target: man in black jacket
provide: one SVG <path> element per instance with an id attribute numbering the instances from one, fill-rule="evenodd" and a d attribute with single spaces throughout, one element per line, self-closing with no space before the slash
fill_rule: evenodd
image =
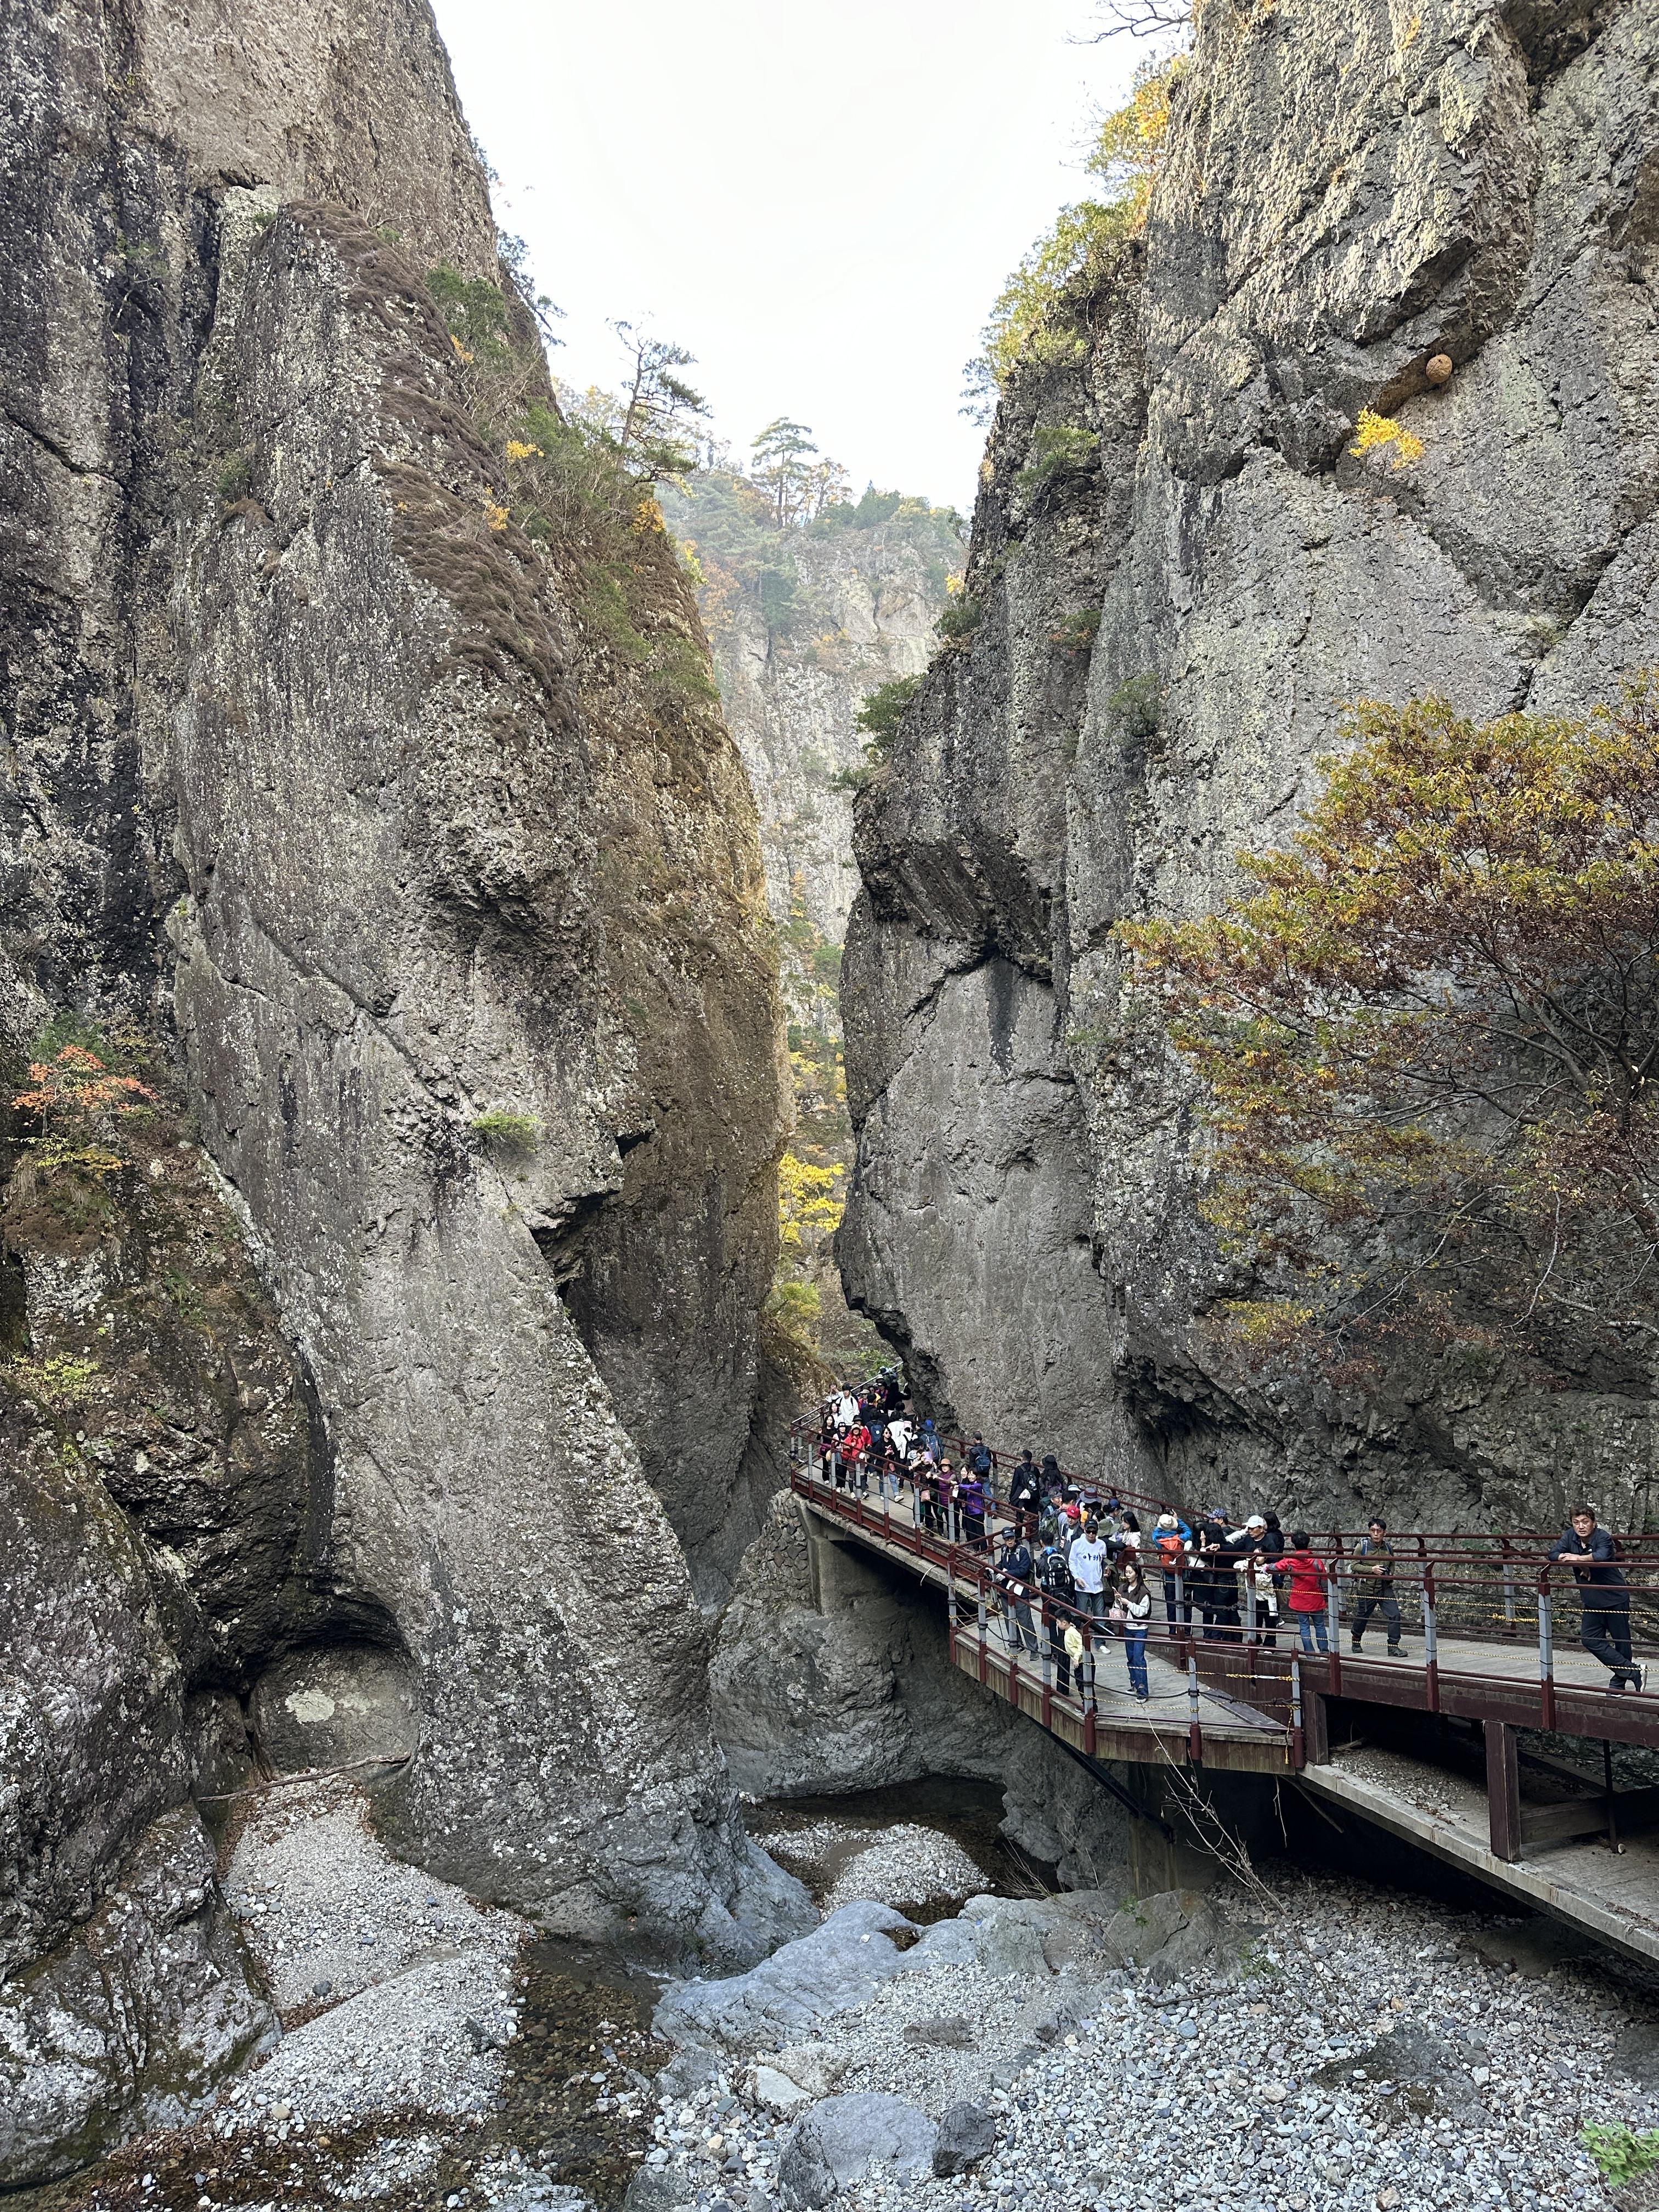
<path id="1" fill-rule="evenodd" d="M 1632 1660 L 1629 1585 L 1618 1565 L 1616 1542 L 1610 1534 L 1598 1527 L 1595 1510 L 1583 1504 L 1572 1510 L 1570 1527 L 1547 1555 L 1553 1562 L 1570 1566 L 1583 1595 L 1580 1638 L 1583 1647 L 1610 1669 L 1609 1689 L 1644 1688 L 1646 1669 Z"/>
<path id="2" fill-rule="evenodd" d="M 1032 1616 L 1030 1602 L 1034 1586 L 1034 1571 L 1030 1552 L 1021 1529 L 1016 1524 L 1003 1531 L 1003 1547 L 996 1559 L 996 1581 L 1006 1610 L 1006 1634 L 1010 1651 L 1017 1655 L 1023 1647 L 1034 1658 L 1038 1653 L 1038 1643 Z"/>
<path id="3" fill-rule="evenodd" d="M 1009 1501 L 1028 1542 L 1035 1533 L 1036 1521 L 1041 1497 L 1039 1474 L 1030 1447 L 1022 1451 L 1019 1460 L 1011 1472 L 1009 1482 Z"/>

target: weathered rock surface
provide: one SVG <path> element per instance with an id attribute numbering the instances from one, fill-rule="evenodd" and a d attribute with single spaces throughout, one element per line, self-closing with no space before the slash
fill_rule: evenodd
<path id="1" fill-rule="evenodd" d="M 1420 1525 L 1533 1525 L 1591 1479 L 1608 1517 L 1639 1526 L 1653 1459 L 1651 1380 L 1565 1347 L 1548 1382 L 1503 1361 L 1420 1354 L 1369 1394 L 1308 1382 L 1267 1389 L 1206 1321 L 1231 1283 L 1194 1212 L 1194 1135 L 1160 1065 L 1132 1067 L 1133 1110 L 1106 1102 L 1095 1041 L 1116 1009 L 1109 926 L 1122 915 L 1202 913 L 1236 887 L 1233 854 L 1284 837 L 1350 699 L 1443 693 L 1471 714 L 1586 708 L 1659 653 L 1651 170 L 1659 141 L 1659 12 L 1646 0 L 1592 13 L 1441 0 L 1411 15 L 1300 0 L 1264 14 L 1200 16 L 1146 228 L 1054 344 L 1004 394 L 975 522 L 967 586 L 981 614 L 973 638 L 943 655 L 900 734 L 890 771 L 858 802 L 856 842 L 863 883 L 842 973 L 850 1104 L 861 1133 L 854 1191 L 838 1248 L 851 1296 L 908 1354 L 932 1407 L 1016 1444 L 1030 1438 L 1144 1489 L 1264 1500 L 1346 1522 L 1380 1494 Z M 1404 472 L 1347 451 L 1361 405 L 1395 416 L 1426 448 Z M 1084 465 L 1030 471 L 1038 433 L 1066 427 L 1098 437 Z M 1437 391 L 1424 369 L 1443 349 L 1456 372 Z"/>
<path id="2" fill-rule="evenodd" d="M 877 1988 L 902 1970 L 903 1954 L 889 1938 L 895 1933 L 913 1933 L 912 1923 L 884 1905 L 860 1902 L 841 1908 L 811 1933 L 786 1944 L 744 1975 L 717 1981 L 672 1984 L 656 2008 L 654 2031 L 676 2044 L 719 2043 L 735 2050 L 775 2050 L 823 2019 L 865 2001 Z"/>
<path id="3" fill-rule="evenodd" d="M 659 530 L 629 550 L 642 647 L 617 653 L 595 629 L 563 525 L 532 539 L 507 518 L 501 464 L 428 276 L 497 287 L 529 389 L 546 383 L 499 261 L 486 190 L 424 0 L 204 16 L 154 0 L 115 16 L 72 3 L 8 15 L 0 40 L 10 88 L 0 250 L 13 319 L 0 374 L 0 643 L 9 677 L 0 807 L 0 1047 L 9 1074 L 48 1017 L 70 1008 L 132 1042 L 160 1102 L 109 1179 L 66 1186 L 20 1163 L 9 1121 L 0 1301 L 6 1844 L 0 1963 L 11 1979 L 63 1972 L 57 2009 L 108 2080 L 95 2112 L 73 2082 L 26 2124 L 69 2158 L 151 2106 L 171 2047 L 181 2096 L 246 2040 L 199 2020 L 191 1957 L 218 1960 L 210 1864 L 190 1911 L 141 1897 L 121 1869 L 156 1823 L 246 1778 L 242 1698 L 279 1765 L 406 1759 L 379 1817 L 408 1854 L 556 1928 L 653 1939 L 674 1955 L 740 1965 L 813 1918 L 804 1893 L 744 1838 L 708 1722 L 702 1597 L 721 1597 L 763 1508 L 769 1470 L 748 1450 L 783 1119 L 781 1024 L 753 805 L 737 752 L 700 684 L 671 680 L 704 652 L 688 588 Z M 110 2002 L 169 1983 L 126 2072 L 104 2059 L 80 1961 L 110 1914 L 124 1948 Z"/>
<path id="4" fill-rule="evenodd" d="M 70 2172 L 112 2145 L 135 2124 L 175 2124 L 276 2029 L 270 2006 L 249 1982 L 244 1954 L 216 1885 L 213 1851 L 193 1808 L 179 1808 L 155 1820 L 142 1834 L 94 1913 L 73 1935 L 0 1988 L 0 2187 L 16 2187 Z"/>

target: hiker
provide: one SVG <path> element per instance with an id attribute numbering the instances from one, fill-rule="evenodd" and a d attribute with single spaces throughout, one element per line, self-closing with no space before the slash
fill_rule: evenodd
<path id="1" fill-rule="evenodd" d="M 1585 1504 L 1573 1508 L 1569 1528 L 1548 1553 L 1551 1562 L 1570 1566 L 1583 1595 L 1580 1637 L 1582 1646 L 1609 1669 L 1609 1690 L 1644 1689 L 1646 1668 L 1632 1659 L 1629 1584 L 1617 1562 L 1617 1543 L 1610 1533 L 1598 1527 L 1595 1510 Z"/>
<path id="2" fill-rule="evenodd" d="M 1125 1508 L 1120 1510 L 1118 1547 L 1120 1552 L 1138 1553 L 1141 1550 L 1143 1538 L 1139 1520 L 1133 1510 Z"/>
<path id="3" fill-rule="evenodd" d="M 1288 1608 L 1297 1620 L 1302 1650 L 1312 1654 L 1316 1637 L 1318 1652 L 1328 1653 L 1326 1619 L 1328 1602 L 1328 1569 L 1311 1551 L 1311 1539 L 1305 1530 L 1292 1530 L 1285 1565 L 1289 1577 Z"/>
<path id="4" fill-rule="evenodd" d="M 902 1412 L 887 1423 L 887 1436 L 901 1464 L 908 1463 L 914 1430 L 912 1422 Z"/>
<path id="5" fill-rule="evenodd" d="M 1401 1616 L 1395 1589 L 1395 1554 L 1387 1534 L 1387 1523 L 1379 1516 L 1373 1516 L 1358 1548 L 1354 1571 L 1357 1587 L 1365 1594 L 1358 1599 L 1351 1632 L 1351 1650 L 1357 1654 L 1361 1651 L 1363 1634 L 1373 1614 L 1380 1610 L 1385 1626 L 1388 1656 L 1407 1656 L 1401 1640 Z"/>
<path id="6" fill-rule="evenodd" d="M 944 1495 L 941 1490 L 941 1472 L 948 1478 L 948 1467 L 943 1470 L 933 1461 L 924 1458 L 919 1464 L 915 1479 L 915 1486 L 921 1506 L 921 1524 L 924 1530 L 938 1534 L 945 1534 Z"/>
<path id="7" fill-rule="evenodd" d="M 963 1478 L 957 1486 L 957 1498 L 962 1516 L 962 1540 L 971 1550 L 984 1550 L 986 1537 L 986 1493 L 982 1480 L 969 1461 L 964 1464 Z"/>
<path id="8" fill-rule="evenodd" d="M 1077 1589 L 1079 1610 L 1089 1619 L 1103 1620 L 1106 1610 L 1103 1586 L 1109 1556 L 1105 1544 L 1100 1540 L 1097 1523 L 1091 1516 L 1085 1524 L 1081 1534 L 1073 1539 L 1067 1555 L 1067 1564 Z"/>
<path id="9" fill-rule="evenodd" d="M 1054 1546 L 1045 1548 L 1036 1564 L 1036 1578 L 1043 1594 L 1045 1622 L 1051 1657 L 1056 1671 L 1056 1687 L 1062 1697 L 1070 1693 L 1071 1662 L 1065 1645 L 1065 1629 L 1073 1618 L 1075 1606 L 1075 1587 L 1063 1552 Z"/>
<path id="10" fill-rule="evenodd" d="M 1114 1609 L 1121 1612 L 1121 1632 L 1125 1644 L 1130 1686 L 1137 1698 L 1146 1702 L 1150 1696 L 1145 1650 L 1150 1626 L 1152 1596 L 1138 1558 L 1132 1553 L 1121 1553 L 1117 1577 Z"/>
<path id="11" fill-rule="evenodd" d="M 836 1400 L 835 1417 L 837 1428 L 843 1431 L 853 1427 L 859 1421 L 860 1414 L 859 1399 L 848 1386 L 842 1385 Z"/>
<path id="12" fill-rule="evenodd" d="M 1017 1656 L 1022 1648 L 1035 1657 L 1038 1651 L 1038 1642 L 1032 1617 L 1030 1601 L 1034 1577 L 1032 1557 L 1021 1528 L 1016 1523 L 1003 1532 L 1003 1547 L 997 1558 L 996 1573 L 1006 1610 L 1006 1631 L 1009 1650 Z"/>
<path id="13" fill-rule="evenodd" d="M 1019 1460 L 1011 1474 L 1009 1487 L 1009 1504 L 1029 1540 L 1036 1528 L 1041 1492 L 1039 1474 L 1030 1447 L 1023 1449 Z"/>
<path id="14" fill-rule="evenodd" d="M 1163 1573 L 1163 1592 L 1168 1627 L 1172 1632 L 1179 1624 L 1189 1625 L 1192 1618 L 1192 1600 L 1184 1582 L 1192 1531 L 1173 1511 L 1165 1511 L 1158 1516 L 1152 1534 L 1152 1551 Z"/>
<path id="15" fill-rule="evenodd" d="M 1075 1683 L 1078 1699 L 1086 1711 L 1095 1709 L 1096 1665 L 1092 1649 L 1083 1631 L 1075 1624 L 1066 1626 L 1064 1634 L 1065 1648 Z"/>
<path id="16" fill-rule="evenodd" d="M 1253 1625 L 1246 1641 L 1260 1648 L 1276 1649 L 1279 1617 L 1279 1598 L 1273 1566 L 1259 1545 L 1252 1550 L 1243 1571 L 1245 1580 L 1247 1611 Z"/>
<path id="17" fill-rule="evenodd" d="M 969 1473 L 978 1479 L 981 1485 L 988 1483 L 994 1471 L 994 1455 L 986 1445 L 982 1435 L 976 1432 L 964 1459 L 964 1466 Z"/>

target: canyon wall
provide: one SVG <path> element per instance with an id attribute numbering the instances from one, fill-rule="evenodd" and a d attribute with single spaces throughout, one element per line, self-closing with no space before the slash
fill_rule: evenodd
<path id="1" fill-rule="evenodd" d="M 3 1903 L 7 2065 L 42 2099 L 0 2143 L 0 2181 L 56 2171 L 228 2065 L 271 2025 L 219 1913 L 210 1848 L 191 1804 L 274 1765 L 379 1761 L 383 1821 L 409 1855 L 559 1929 L 636 1935 L 683 1955 L 745 1960 L 807 1907 L 745 1841 L 708 1722 L 704 1600 L 721 1595 L 766 1504 L 745 1467 L 786 1109 L 775 969 L 752 798 L 707 683 L 697 615 L 669 544 L 642 509 L 628 553 L 632 630 L 604 629 L 576 518 L 527 520 L 428 275 L 494 308 L 528 399 L 548 395 L 534 331 L 499 265 L 486 189 L 421 0 L 313 0 L 286 11 L 73 4 L 9 15 L 3 257 L 9 320 L 0 431 L 0 644 L 8 670 L 0 801 L 0 1036 L 13 1073 L 52 1017 L 141 1073 L 152 1097 L 112 1171 L 44 1169 L 9 1131 L 0 1386 L 4 1400 L 6 1777 L 18 1784 Z M 146 2003 L 160 1959 L 194 1961 L 162 1977 L 187 2019 L 150 2007 L 155 2052 L 98 2061 L 89 1989 Z"/>
<path id="2" fill-rule="evenodd" d="M 967 574 L 978 629 L 940 655 L 855 823 L 863 888 L 850 927 L 842 990 L 859 1165 L 838 1250 L 851 1298 L 905 1350 L 934 1411 L 1195 1504 L 1276 1504 L 1347 1523 L 1379 1498 L 1421 1526 L 1532 1525 L 1589 1486 L 1609 1519 L 1640 1526 L 1650 1503 L 1656 1398 L 1648 1362 L 1596 1344 L 1558 1347 L 1553 1371 L 1466 1341 L 1400 1362 L 1363 1390 L 1244 1366 L 1213 1322 L 1218 1297 L 1237 1287 L 1194 1210 L 1202 1166 L 1182 1085 L 1150 1054 L 1109 1088 L 1097 1060 L 1118 1008 L 1111 925 L 1123 915 L 1210 911 L 1238 884 L 1234 855 L 1281 842 L 1314 791 L 1345 701 L 1443 693 L 1469 714 L 1587 708 L 1659 654 L 1656 441 L 1659 11 L 1647 0 L 1609 6 L 1286 3 L 1200 13 L 1144 231 L 1068 296 L 1045 345 L 1009 382 L 994 428 Z M 1425 448 L 1407 471 L 1348 450 L 1362 405 L 1396 418 Z M 1455 366 L 1443 389 L 1425 371 L 1442 350 Z"/>

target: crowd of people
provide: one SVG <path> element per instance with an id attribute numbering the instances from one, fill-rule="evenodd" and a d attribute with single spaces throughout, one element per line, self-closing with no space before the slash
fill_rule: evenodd
<path id="1" fill-rule="evenodd" d="M 1129 1504 L 1114 1489 L 1063 1471 L 1054 1456 L 1024 1449 L 1011 1463 L 976 1435 L 953 1455 L 931 1419 L 919 1419 L 891 1370 L 859 1389 L 840 1387 L 823 1403 L 817 1443 L 820 1478 L 836 1488 L 909 1507 L 915 1525 L 984 1556 L 987 1583 L 1012 1654 L 1041 1657 L 1040 1623 L 1059 1692 L 1091 1703 L 1102 1640 L 1121 1642 L 1133 1695 L 1150 1698 L 1146 1644 L 1153 1635 L 1276 1649 L 1281 1634 L 1307 1654 L 1328 1653 L 1344 1598 L 1333 1569 L 1304 1528 L 1285 1529 L 1272 1510 L 1236 1518 L 1219 1504 L 1190 1522 L 1175 1510 Z M 1584 1506 L 1548 1557 L 1571 1570 L 1583 1596 L 1583 1645 L 1610 1668 L 1609 1688 L 1644 1688 L 1645 1670 L 1632 1660 L 1628 1588 L 1613 1539 Z M 1349 1584 L 1348 1648 L 1357 1655 L 1379 1618 L 1389 1657 L 1408 1657 L 1396 1583 L 1396 1557 L 1385 1520 L 1374 1516 L 1364 1536 L 1340 1560 Z"/>

